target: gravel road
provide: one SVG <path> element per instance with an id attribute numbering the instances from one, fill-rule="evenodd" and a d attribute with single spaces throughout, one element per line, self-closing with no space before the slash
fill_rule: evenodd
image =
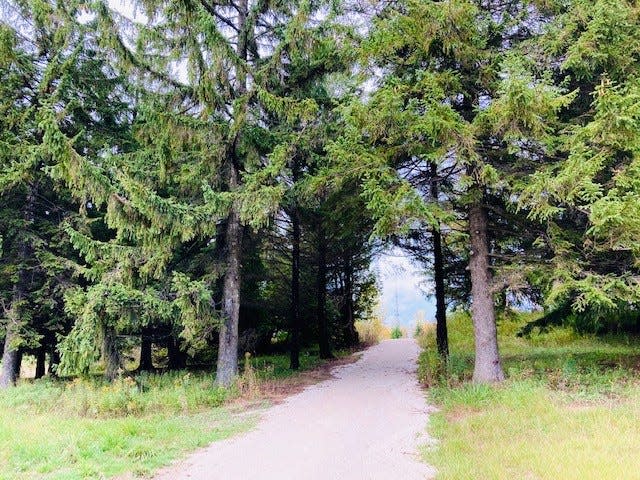
<path id="1" fill-rule="evenodd" d="M 419 461 L 416 447 L 429 441 L 424 435 L 430 409 L 416 380 L 416 361 L 419 349 L 413 339 L 387 340 L 366 350 L 357 362 L 335 368 L 332 378 L 312 386 L 266 411 L 255 429 L 247 433 L 213 444 L 161 472 L 156 480 L 422 480 L 434 477 L 433 469 Z"/>

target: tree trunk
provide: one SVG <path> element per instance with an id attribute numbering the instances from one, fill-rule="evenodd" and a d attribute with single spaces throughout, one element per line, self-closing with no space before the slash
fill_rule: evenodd
<path id="1" fill-rule="evenodd" d="M 242 229 L 238 212 L 233 207 L 227 223 L 226 245 L 228 250 L 227 265 L 223 287 L 223 317 L 219 337 L 219 344 L 216 379 L 216 383 L 223 386 L 229 386 L 238 374 L 238 328 L 240 304 L 240 277 Z"/>
<path id="2" fill-rule="evenodd" d="M 300 290 L 300 239 L 301 235 L 299 213 L 295 205 L 290 212 L 292 227 L 292 260 L 291 285 L 291 294 L 290 317 L 291 327 L 290 350 L 290 367 L 293 371 L 299 369 L 300 365 L 299 359 L 301 330 L 300 321 L 299 296 Z"/>
<path id="3" fill-rule="evenodd" d="M 36 362 L 35 379 L 39 379 L 45 376 L 46 372 L 46 347 L 43 345 L 37 350 L 36 355 Z"/>
<path id="4" fill-rule="evenodd" d="M 316 285 L 317 305 L 317 311 L 319 338 L 319 350 L 320 358 L 325 359 L 334 358 L 330 346 L 328 323 L 326 308 L 326 285 L 327 269 L 326 252 L 327 248 L 326 241 L 326 236 L 322 217 L 318 217 L 318 259 Z"/>
<path id="5" fill-rule="evenodd" d="M 14 364 L 14 368 L 13 375 L 14 373 L 14 378 L 18 379 L 20 376 L 21 370 L 21 366 L 24 354 L 22 350 L 18 350 L 17 357 L 17 358 Z"/>
<path id="6" fill-rule="evenodd" d="M 29 281 L 28 268 L 26 263 L 33 255 L 33 249 L 29 237 L 18 239 L 21 243 L 18 252 L 20 262 L 17 281 L 13 288 L 13 296 L 7 322 L 5 341 L 0 372 L 0 390 L 13 386 L 20 373 L 21 355 L 18 349 L 20 325 L 23 305 L 27 294 Z M 34 220 L 36 193 L 34 187 L 28 184 L 22 213 L 24 225 L 22 230 L 29 231 Z"/>
<path id="7" fill-rule="evenodd" d="M 8 328 L 6 334 L 3 354 L 2 359 L 2 365 L 0 371 L 0 389 L 5 389 L 14 385 L 17 378 L 16 371 L 17 369 L 19 372 L 18 359 L 19 356 L 18 349 L 13 346 L 15 336 L 12 330 Z M 11 318 L 9 321 L 12 322 Z"/>
<path id="8" fill-rule="evenodd" d="M 167 344 L 168 365 L 167 366 L 169 370 L 177 370 L 186 368 L 186 355 L 180 348 L 179 341 L 174 335 L 170 335 Z"/>
<path id="9" fill-rule="evenodd" d="M 433 242 L 434 268 L 435 294 L 436 300 L 436 340 L 438 352 L 441 358 L 446 361 L 449 355 L 448 338 L 446 318 L 445 283 L 444 282 L 444 265 L 442 247 L 442 237 L 440 227 L 441 226 L 437 225 L 432 228 Z M 437 203 L 439 194 L 437 172 L 437 166 L 434 162 L 431 166 L 431 196 L 433 201 Z"/>
<path id="10" fill-rule="evenodd" d="M 153 371 L 154 369 L 152 358 L 152 344 L 151 337 L 146 333 L 141 334 L 141 341 L 140 360 L 139 364 L 138 371 L 142 371 L 146 372 Z"/>
<path id="11" fill-rule="evenodd" d="M 112 328 L 107 327 L 103 327 L 102 350 L 102 356 L 105 367 L 104 377 L 109 381 L 113 381 L 118 376 L 121 365 L 120 353 L 118 349 L 115 332 Z"/>
<path id="12" fill-rule="evenodd" d="M 491 287 L 492 285 L 489 261 L 489 254 L 487 234 L 488 222 L 487 214 L 482 204 L 482 199 L 480 198 L 469 207 L 470 254 L 469 267 L 471 276 L 472 290 L 472 300 L 471 311 L 474 328 L 475 344 L 475 363 L 473 377 L 473 383 L 490 383 L 502 381 L 504 377 L 499 355 L 494 305 Z"/>
<path id="13" fill-rule="evenodd" d="M 219 334 L 219 343 L 216 376 L 215 382 L 219 385 L 227 387 L 231 385 L 238 373 L 238 329 L 240 305 L 242 234 L 242 227 L 237 205 L 233 204 L 227 220 L 225 240 L 227 251 L 227 267 L 224 278 L 223 289 L 223 316 Z M 238 0 L 236 3 L 238 36 L 236 50 L 241 62 L 247 62 L 247 41 L 248 37 L 247 26 L 247 17 L 249 9 L 248 0 Z M 229 167 L 228 189 L 233 192 L 238 188 L 240 183 L 238 157 L 240 139 L 238 134 L 233 142 L 232 151 L 232 156 Z M 247 80 L 244 68 L 236 66 L 236 97 L 239 98 L 245 95 L 247 90 L 246 86 Z M 236 121 L 242 121 L 243 114 L 237 111 Z"/>
<path id="14" fill-rule="evenodd" d="M 354 317 L 353 292 L 353 285 L 351 260 L 348 254 L 345 254 L 344 259 L 344 289 L 343 322 L 343 329 L 346 346 L 350 347 L 357 345 L 359 341 L 357 331 L 355 330 Z"/>

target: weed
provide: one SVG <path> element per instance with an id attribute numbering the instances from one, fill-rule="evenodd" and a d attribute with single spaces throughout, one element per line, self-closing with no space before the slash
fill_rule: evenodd
<path id="1" fill-rule="evenodd" d="M 391 339 L 399 339 L 404 337 L 406 335 L 405 334 L 402 329 L 398 326 L 396 326 L 391 330 L 391 334 L 390 335 Z"/>

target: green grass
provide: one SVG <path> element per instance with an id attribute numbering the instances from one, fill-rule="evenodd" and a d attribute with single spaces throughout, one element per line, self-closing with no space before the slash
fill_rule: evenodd
<path id="1" fill-rule="evenodd" d="M 226 408 L 217 408 L 210 411 L 185 415 L 154 415 L 142 417 L 129 416 L 117 418 L 87 418 L 49 414 L 17 414 L 3 410 L 0 414 L 0 479 L 27 479 L 42 478 L 63 480 L 93 478 L 107 478 L 130 472 L 139 475 L 147 474 L 176 458 L 185 452 L 224 438 L 250 427 L 253 421 L 247 419 L 239 420 L 230 416 Z"/>
<path id="2" fill-rule="evenodd" d="M 637 378 L 640 363 L 640 340 L 633 338 L 580 336 L 568 329 L 558 328 L 547 334 L 535 334 L 528 338 L 517 338 L 515 334 L 528 316 L 502 320 L 499 325 L 499 338 L 507 380 L 501 386 L 475 386 L 468 383 L 473 367 L 473 338 L 471 325 L 467 315 L 457 314 L 449 322 L 450 334 L 451 360 L 446 369 L 437 364 L 432 331 L 421 339 L 425 350 L 420 359 L 421 378 L 431 385 L 430 396 L 441 411 L 431 416 L 429 432 L 439 440 L 436 446 L 424 448 L 424 458 L 438 470 L 438 479 L 554 479 L 606 480 L 611 479 L 640 479 L 640 458 L 637 453 L 640 440 L 640 384 Z"/>
<path id="3" fill-rule="evenodd" d="M 126 474 L 144 476 L 197 448 L 250 428 L 255 422 L 255 417 L 233 416 L 227 402 L 239 396 L 238 388 L 224 389 L 213 387 L 211 372 L 181 372 L 161 374 L 143 374 L 134 378 L 126 377 L 109 384 L 98 378 L 75 379 L 71 381 L 42 379 L 37 381 L 23 380 L 15 388 L 0 393 L 0 480 L 47 479 L 65 480 L 110 478 Z M 293 374 L 288 368 L 288 358 L 282 354 L 252 358 L 255 375 L 261 379 L 282 378 Z M 316 353 L 303 352 L 301 356 L 301 369 L 313 368 L 321 362 Z"/>

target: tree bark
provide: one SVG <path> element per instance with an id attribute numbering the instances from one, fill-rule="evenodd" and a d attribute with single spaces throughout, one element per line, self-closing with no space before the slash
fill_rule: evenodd
<path id="1" fill-rule="evenodd" d="M 43 345 L 37 350 L 36 355 L 36 362 L 35 379 L 39 379 L 45 376 L 46 372 L 46 346 Z"/>
<path id="2" fill-rule="evenodd" d="M 103 327 L 102 350 L 102 356 L 105 367 L 104 377 L 109 381 L 113 381 L 118 376 L 121 365 L 121 359 L 117 344 L 115 331 L 111 328 L 107 327 Z"/>
<path id="3" fill-rule="evenodd" d="M 299 213 L 295 205 L 290 212 L 292 227 L 292 264 L 290 292 L 291 299 L 290 312 L 291 331 L 290 346 L 290 368 L 296 371 L 300 366 L 299 358 L 300 348 L 300 339 L 301 333 L 299 299 L 300 295 L 300 239 L 301 235 Z"/>
<path id="4" fill-rule="evenodd" d="M 438 352 L 441 358 L 446 361 L 449 354 L 446 312 L 445 287 L 444 280 L 444 264 L 442 248 L 442 238 L 440 226 L 437 225 L 432 228 L 433 242 L 434 272 L 436 307 L 436 340 Z M 439 194 L 437 172 L 437 166 L 434 162 L 431 166 L 431 196 L 433 201 L 437 203 Z"/>
<path id="5" fill-rule="evenodd" d="M 142 371 L 146 372 L 153 371 L 154 369 L 152 358 L 152 344 L 151 337 L 146 333 L 141 334 L 141 341 L 140 360 L 138 368 L 138 371 Z"/>
<path id="6" fill-rule="evenodd" d="M 168 339 L 167 346 L 168 363 L 167 368 L 170 370 L 177 370 L 186 368 L 187 365 L 186 360 L 186 355 L 180 348 L 179 341 L 174 335 L 170 335 Z"/>
<path id="7" fill-rule="evenodd" d="M 504 380 L 504 375 L 501 365 L 498 346 L 494 304 L 491 287 L 491 279 L 487 233 L 488 223 L 488 216 L 482 204 L 481 196 L 469 207 L 470 255 L 469 265 L 472 287 L 472 300 L 471 311 L 474 328 L 475 346 L 475 363 L 473 377 L 473 383 L 492 383 Z"/>
<path id="8" fill-rule="evenodd" d="M 16 373 L 16 367 L 18 360 L 18 349 L 13 346 L 15 335 L 9 324 L 5 338 L 4 348 L 2 358 L 2 366 L 0 370 L 0 389 L 5 389 L 14 385 L 17 378 Z M 10 318 L 8 322 L 13 322 Z"/>
<path id="9" fill-rule="evenodd" d="M 233 204 L 227 220 L 225 240 L 227 251 L 227 267 L 224 278 L 223 289 L 223 316 L 219 334 L 219 343 L 216 376 L 215 382 L 219 385 L 227 387 L 231 385 L 238 373 L 238 331 L 240 304 L 241 270 L 242 236 L 242 227 L 237 205 Z M 236 7 L 238 12 L 237 21 L 238 38 L 236 47 L 236 51 L 241 62 L 247 62 L 247 48 L 248 34 L 247 30 L 248 0 L 238 0 Z M 240 138 L 238 133 L 232 147 L 228 184 L 230 192 L 237 190 L 240 185 L 238 155 Z M 246 73 L 240 65 L 236 70 L 236 97 L 239 98 L 246 94 Z M 236 121 L 241 121 L 242 116 L 239 112 L 236 116 Z"/>
<path id="10" fill-rule="evenodd" d="M 359 341 L 357 331 L 355 330 L 354 317 L 353 292 L 353 281 L 352 277 L 353 273 L 351 264 L 351 260 L 348 254 L 344 254 L 344 294 L 343 317 L 343 329 L 346 346 L 350 347 L 357 345 Z"/>
<path id="11" fill-rule="evenodd" d="M 327 248 L 326 241 L 326 236 L 322 216 L 318 220 L 318 259 L 316 285 L 317 305 L 317 313 L 319 337 L 319 350 L 320 358 L 325 359 L 334 358 L 330 346 L 328 323 L 326 308 L 326 299 L 327 269 L 326 252 Z"/>
<path id="12" fill-rule="evenodd" d="M 242 229 L 238 212 L 233 208 L 228 220 L 227 228 L 226 241 L 228 251 L 227 264 L 223 287 L 223 317 L 219 337 L 219 344 L 216 379 L 216 383 L 223 386 L 229 386 L 238 374 L 238 328 L 240 304 L 240 276 Z"/>

